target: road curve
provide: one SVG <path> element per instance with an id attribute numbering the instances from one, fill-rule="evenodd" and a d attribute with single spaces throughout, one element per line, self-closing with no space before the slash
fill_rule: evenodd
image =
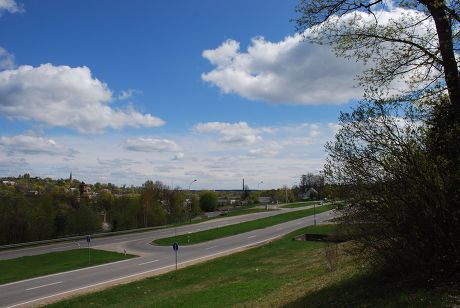
<path id="1" fill-rule="evenodd" d="M 126 249 L 131 253 L 138 252 L 142 257 L 71 271 L 0 285 L 0 307 L 11 307 L 34 306 L 55 301 L 73 295 L 91 292 L 112 285 L 140 279 L 146 277 L 174 270 L 175 266 L 175 260 L 174 253 L 171 247 L 157 246 L 150 245 L 151 240 L 174 235 L 174 231 L 178 234 L 191 232 L 188 227 L 202 228 L 213 227 L 217 224 L 223 225 L 232 223 L 236 217 L 229 217 L 229 219 L 220 221 L 210 221 L 206 224 L 189 225 L 174 229 L 159 230 L 140 234 L 122 236 L 117 240 L 108 238 L 93 247 L 115 250 L 120 249 Z M 179 248 L 178 257 L 178 268 L 183 267 L 217 257 L 230 254 L 277 238 L 302 227 L 313 224 L 313 216 L 303 218 L 287 222 L 270 227 L 190 246 L 183 246 Z M 331 218 L 334 213 L 330 211 L 317 215 L 317 221 L 321 222 Z M 245 217 L 237 217 L 242 220 L 249 220 Z"/>

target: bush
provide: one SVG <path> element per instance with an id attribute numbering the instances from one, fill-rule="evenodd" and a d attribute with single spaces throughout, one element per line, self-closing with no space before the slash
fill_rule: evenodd
<path id="1" fill-rule="evenodd" d="M 327 145 L 329 156 L 325 171 L 329 182 L 335 184 L 336 194 L 348 201 L 347 205 L 341 208 L 341 219 L 351 237 L 358 243 L 356 251 L 380 268 L 390 269 L 401 275 L 416 275 L 424 279 L 418 281 L 455 280 L 460 270 L 460 233 L 455 230 L 460 230 L 460 154 L 458 124 L 446 125 L 449 121 L 438 120 L 430 114 L 417 115 L 400 103 L 387 104 L 381 102 L 363 103 L 351 114 L 341 115 L 342 128 L 337 135 L 335 142 Z M 401 123 L 401 110 L 405 111 L 405 123 Z M 439 124 L 443 125 L 442 130 L 437 128 Z M 425 119 L 434 119 L 431 123 Z"/>
<path id="2" fill-rule="evenodd" d="M 217 195 L 215 192 L 207 191 L 208 192 L 204 192 L 200 197 L 200 206 L 203 211 L 207 212 L 216 210 L 218 204 L 218 200 Z"/>

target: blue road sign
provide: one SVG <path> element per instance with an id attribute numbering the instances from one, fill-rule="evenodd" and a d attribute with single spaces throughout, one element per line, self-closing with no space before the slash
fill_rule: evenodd
<path id="1" fill-rule="evenodd" d="M 86 238 L 86 242 L 89 243 L 90 243 L 91 239 L 90 235 L 87 235 Z"/>
<path id="2" fill-rule="evenodd" d="M 174 251 L 178 251 L 179 247 L 178 243 L 176 242 L 174 242 L 173 245 L 173 249 Z"/>

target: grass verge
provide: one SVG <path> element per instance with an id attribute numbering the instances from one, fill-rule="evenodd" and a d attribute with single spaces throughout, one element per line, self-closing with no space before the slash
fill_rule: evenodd
<path id="1" fill-rule="evenodd" d="M 220 217 L 230 217 L 244 215 L 263 212 L 276 211 L 273 209 L 267 209 L 269 210 L 258 208 L 244 208 L 242 209 L 238 209 L 229 211 L 221 214 Z"/>
<path id="2" fill-rule="evenodd" d="M 118 261 L 135 257 L 134 255 L 126 255 L 114 252 L 100 250 L 90 249 L 90 257 L 87 249 L 80 249 L 43 254 L 34 256 L 26 256 L 14 259 L 0 261 L 0 284 L 12 282 L 40 276 L 61 272 L 112 262 Z"/>
<path id="3" fill-rule="evenodd" d="M 265 228 L 271 226 L 300 218 L 313 215 L 315 210 L 311 209 L 307 209 L 293 212 L 285 213 L 273 216 L 246 222 L 208 230 L 201 231 L 189 234 L 185 234 L 172 237 L 157 239 L 153 241 L 154 244 L 166 246 L 172 245 L 173 242 L 177 242 L 181 245 L 190 245 L 204 242 L 216 239 L 230 236 L 251 231 L 253 230 Z M 316 213 L 320 213 L 331 209 L 331 207 L 327 205 L 316 208 Z"/>
<path id="4" fill-rule="evenodd" d="M 316 204 L 318 204 L 317 205 L 321 203 L 321 201 L 305 201 L 307 202 L 303 202 L 291 203 L 281 206 L 281 208 L 295 208 L 309 206 Z"/>
<path id="5" fill-rule="evenodd" d="M 51 307 L 223 307 L 231 306 L 244 307 L 374 307 L 446 307 L 456 299 L 452 295 L 452 289 L 442 289 L 434 290 L 414 289 L 386 281 L 379 277 L 369 274 L 349 257 L 342 253 L 345 243 L 338 246 L 340 254 L 339 266 L 336 271 L 329 270 L 325 258 L 325 243 L 316 242 L 294 241 L 291 237 L 304 233 L 326 233 L 335 231 L 333 225 L 308 227 L 290 234 L 286 237 L 263 246 L 229 256 L 223 257 L 173 272 L 121 286 L 117 286 L 104 291 L 78 297 L 51 305 Z"/>

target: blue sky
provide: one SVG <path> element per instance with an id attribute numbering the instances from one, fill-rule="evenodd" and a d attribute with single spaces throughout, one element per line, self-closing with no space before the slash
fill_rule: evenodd
<path id="1" fill-rule="evenodd" d="M 265 189 L 293 185 L 302 173 L 320 171 L 324 162 L 324 143 L 333 138 L 340 110 L 348 110 L 353 100 L 360 97 L 362 90 L 356 87 L 355 75 L 363 69 L 359 64 L 336 58 L 327 46 L 317 46 L 304 42 L 295 31 L 295 1 L 135 1 L 128 4 L 124 1 L 48 1 L 0 0 L 0 177 L 27 172 L 37 176 L 67 177 L 71 170 L 75 177 L 91 183 L 104 182 L 139 185 L 148 179 L 164 181 L 168 185 L 185 187 L 196 177 L 196 188 L 239 188 L 242 177 L 253 189 L 262 180 Z"/>

